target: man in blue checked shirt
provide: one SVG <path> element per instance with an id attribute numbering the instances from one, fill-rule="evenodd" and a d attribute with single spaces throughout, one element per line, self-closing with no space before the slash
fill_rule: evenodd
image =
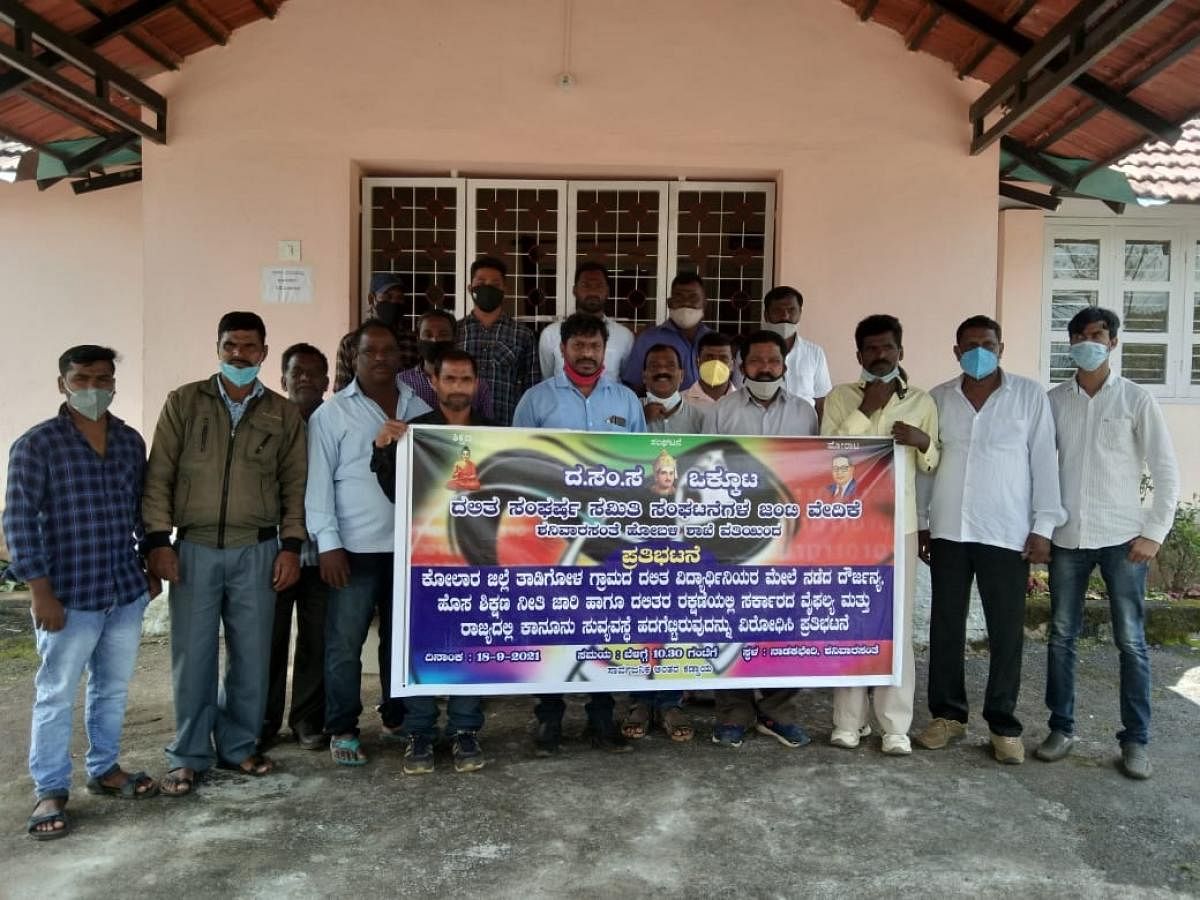
<path id="1" fill-rule="evenodd" d="M 633 391 L 613 379 L 603 377 L 608 332 L 604 320 L 582 313 L 575 313 L 564 320 L 561 327 L 561 346 L 564 362 L 563 371 L 527 391 L 517 406 L 513 421 L 513 427 L 567 429 L 597 432 L 646 432 L 646 424 L 642 404 Z M 628 752 L 632 747 L 614 721 L 614 697 L 607 693 L 591 694 L 585 709 L 589 722 L 588 731 L 593 747 L 615 753 Z M 549 757 L 560 751 L 565 702 L 561 695 L 540 695 L 535 714 L 539 724 L 534 747 L 536 756 Z"/>
<path id="2" fill-rule="evenodd" d="M 56 416 L 29 429 L 11 447 L 3 524 L 12 555 L 11 573 L 30 584 L 37 649 L 42 661 L 36 676 L 29 763 L 38 801 L 25 827 L 35 841 L 65 837 L 71 829 L 66 811 L 72 772 L 70 749 L 74 703 L 83 669 L 89 670 L 85 722 L 90 744 L 85 759 L 88 792 L 139 800 L 158 793 L 158 785 L 143 772 L 127 773 L 117 763 L 129 681 L 135 668 L 144 609 L 161 584 L 144 572 L 137 545 L 143 534 L 141 496 L 146 464 L 145 444 L 138 433 L 107 411 L 115 390 L 115 351 L 105 347 L 84 345 L 70 348 L 60 356 L 58 390 L 67 398 Z"/>

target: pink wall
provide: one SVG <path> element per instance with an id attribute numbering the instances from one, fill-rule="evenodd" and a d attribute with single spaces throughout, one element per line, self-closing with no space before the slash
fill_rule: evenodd
<path id="1" fill-rule="evenodd" d="M 446 3 L 339 0 L 336 10 L 321 0 L 290 0 L 274 22 L 260 22 L 239 31 L 229 45 L 191 57 L 182 72 L 157 80 L 171 103 L 171 144 L 145 149 L 146 332 L 164 339 L 147 343 L 147 425 L 170 387 L 213 370 L 213 329 L 221 311 L 249 307 L 264 315 L 275 357 L 292 340 L 311 340 L 330 352 L 347 326 L 357 281 L 357 174 L 443 173 L 663 176 L 776 176 L 779 182 L 778 281 L 799 285 L 807 297 L 805 331 L 828 348 L 836 379 L 854 375 L 852 327 L 867 312 L 894 311 L 909 324 L 908 363 L 925 383 L 950 374 L 953 325 L 968 314 L 995 308 L 995 156 L 967 156 L 966 106 L 979 86 L 957 81 L 944 63 L 906 50 L 895 33 L 860 24 L 842 3 L 780 0 L 743 4 L 704 0 L 574 3 L 571 69 L 578 84 L 568 92 L 554 85 L 562 65 L 564 4 L 557 0 L 461 1 Z M 274 261 L 278 239 L 302 239 L 305 263 L 314 266 L 317 300 L 310 306 L 264 306 L 257 301 L 259 268 Z"/>
<path id="2" fill-rule="evenodd" d="M 9 444 L 32 424 L 54 415 L 62 398 L 57 392 L 57 358 L 67 347 L 85 342 L 112 346 L 120 355 L 113 412 L 140 430 L 143 418 L 142 192 L 136 185 L 76 197 L 66 183 L 41 193 L 32 182 L 13 185 L 0 184 L 0 307 L 3 311 L 4 357 L 4 411 L 0 418 L 0 449 L 6 461 Z M 0 468 L 0 492 L 5 487 L 7 464 Z"/>
<path id="3" fill-rule="evenodd" d="M 1007 209 L 999 212 L 997 300 L 997 319 L 1002 327 L 1005 346 L 1004 366 L 1015 373 L 1042 380 L 1042 287 L 1044 240 L 1044 216 L 1040 210 Z"/>

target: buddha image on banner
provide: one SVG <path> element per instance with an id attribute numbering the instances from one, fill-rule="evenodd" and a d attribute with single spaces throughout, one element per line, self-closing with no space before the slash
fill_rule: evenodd
<path id="1" fill-rule="evenodd" d="M 903 458 L 888 439 L 628 434 L 414 425 L 400 448 L 409 457 L 397 488 L 396 605 L 392 685 L 394 694 L 517 693 L 654 689 L 656 681 L 670 681 L 669 689 L 894 684 L 899 680 L 901 643 L 893 590 L 903 582 L 897 510 L 903 508 Z"/>

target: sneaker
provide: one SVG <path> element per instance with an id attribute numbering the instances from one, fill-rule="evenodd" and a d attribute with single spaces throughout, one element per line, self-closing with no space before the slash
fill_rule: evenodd
<path id="1" fill-rule="evenodd" d="M 911 742 L 907 734 L 891 733 L 885 733 L 882 737 L 882 750 L 883 754 L 893 756 L 904 756 L 912 754 Z"/>
<path id="2" fill-rule="evenodd" d="M 1034 754 L 1038 759 L 1048 762 L 1052 762 L 1060 760 L 1067 756 L 1078 740 L 1075 736 L 1066 734 L 1060 731 L 1052 730 L 1039 746 L 1035 749 Z"/>
<path id="3" fill-rule="evenodd" d="M 1152 772 L 1152 768 L 1146 745 L 1133 742 L 1126 742 L 1121 744 L 1121 770 L 1127 777 L 1137 780 L 1144 780 L 1149 778 Z"/>
<path id="4" fill-rule="evenodd" d="M 434 772 L 434 756 L 432 740 L 428 736 L 422 735 L 412 735 L 404 754 L 402 769 L 405 774 L 410 775 L 428 774 Z"/>
<path id="5" fill-rule="evenodd" d="M 810 743 L 810 738 L 806 731 L 798 724 L 792 724 L 782 723 L 772 719 L 760 717 L 756 724 L 756 730 L 761 733 L 775 738 L 781 743 L 790 748 L 796 748 Z"/>
<path id="6" fill-rule="evenodd" d="M 832 733 L 830 740 L 831 745 L 845 749 L 854 749 L 858 747 L 860 743 L 860 735 L 858 730 L 835 729 Z"/>
<path id="7" fill-rule="evenodd" d="M 942 749 L 952 742 L 960 739 L 965 736 L 967 728 L 966 724 L 955 720 L 940 718 L 934 718 L 916 738 L 917 743 L 926 749 L 933 750 Z"/>
<path id="8" fill-rule="evenodd" d="M 1019 736 L 1005 736 L 992 733 L 991 738 L 991 743 L 996 760 L 1001 764 L 1014 765 L 1023 764 L 1025 757 L 1025 750 L 1022 740 Z"/>
<path id="9" fill-rule="evenodd" d="M 625 753 L 633 751 L 633 745 L 624 735 L 612 719 L 591 721 L 586 731 L 590 739 L 591 746 L 595 749 L 603 750 L 612 753 Z"/>
<path id="10" fill-rule="evenodd" d="M 534 756 L 540 758 L 549 758 L 561 752 L 562 726 L 561 720 L 546 722 L 539 722 L 534 741 Z"/>
<path id="11" fill-rule="evenodd" d="M 485 766 L 486 760 L 475 733 L 468 731 L 460 731 L 454 735 L 452 742 L 452 752 L 455 771 L 461 773 L 477 771 Z"/>
<path id="12" fill-rule="evenodd" d="M 719 724 L 714 726 L 712 737 L 712 742 L 722 746 L 735 749 L 742 746 L 747 729 L 742 726 L 734 724 Z"/>

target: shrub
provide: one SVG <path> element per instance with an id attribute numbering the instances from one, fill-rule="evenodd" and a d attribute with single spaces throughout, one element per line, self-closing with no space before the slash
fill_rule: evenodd
<path id="1" fill-rule="evenodd" d="M 1180 503 L 1176 510 L 1173 526 L 1157 555 L 1154 580 L 1159 588 L 1175 595 L 1184 595 L 1200 587 L 1200 495 L 1193 495 L 1192 500 Z"/>

